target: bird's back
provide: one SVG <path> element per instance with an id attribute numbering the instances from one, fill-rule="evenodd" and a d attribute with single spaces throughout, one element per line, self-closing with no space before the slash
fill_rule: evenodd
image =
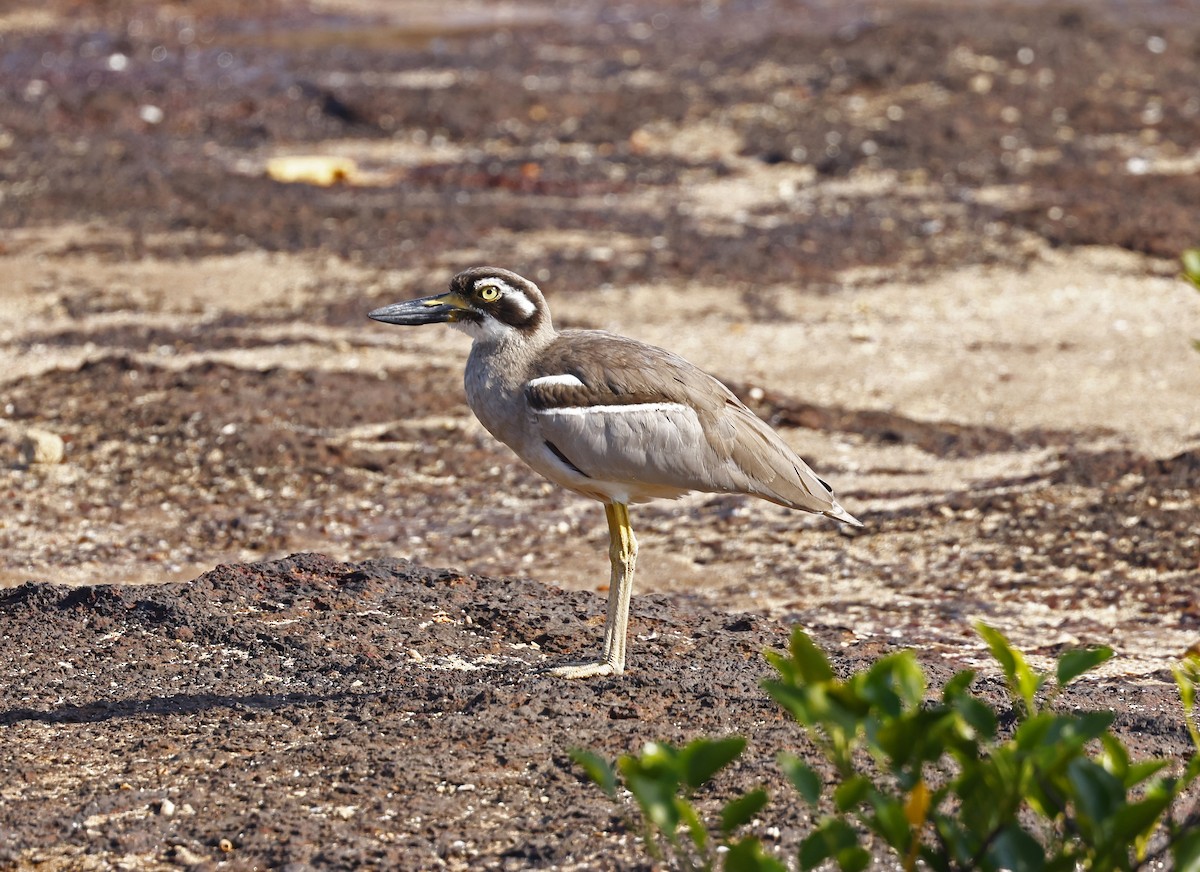
<path id="1" fill-rule="evenodd" d="M 823 514 L 854 524 L 859 523 L 838 504 L 831 491 L 764 421 L 756 416 L 720 381 L 677 355 L 657 347 L 601 331 L 565 331 L 560 333 L 532 360 L 526 394 L 542 436 L 578 471 L 590 479 L 633 482 L 632 501 L 638 501 L 638 484 L 649 499 L 672 490 L 749 494 L 792 508 Z"/>

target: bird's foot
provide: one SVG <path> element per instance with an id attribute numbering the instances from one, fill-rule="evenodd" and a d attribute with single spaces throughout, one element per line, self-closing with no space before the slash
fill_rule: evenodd
<path id="1" fill-rule="evenodd" d="M 571 679 L 579 679 L 621 675 L 624 670 L 607 661 L 590 662 L 570 664 L 546 669 L 548 673 L 557 677 Z"/>

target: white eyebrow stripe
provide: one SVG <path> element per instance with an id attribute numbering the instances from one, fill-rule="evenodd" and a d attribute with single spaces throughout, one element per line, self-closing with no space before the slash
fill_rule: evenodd
<path id="1" fill-rule="evenodd" d="M 511 301 L 519 311 L 519 316 L 523 319 L 529 319 L 536 312 L 537 306 L 525 293 L 498 277 L 486 277 L 476 281 L 473 288 L 477 291 L 489 287 L 494 288 L 500 292 L 504 299 Z"/>
<path id="2" fill-rule="evenodd" d="M 666 412 L 681 412 L 694 413 L 690 406 L 678 403 L 659 402 L 655 403 L 559 407 L 533 410 L 539 415 L 580 415 L 603 414 L 624 414 Z"/>
<path id="3" fill-rule="evenodd" d="M 492 277 L 478 280 L 475 284 L 476 289 L 481 289 L 485 287 L 493 287 L 504 293 L 513 292 L 514 290 L 511 285 L 499 278 Z"/>
<path id="4" fill-rule="evenodd" d="M 522 292 L 506 285 L 505 298 L 511 300 L 520 311 L 520 316 L 526 319 L 530 318 L 536 311 L 536 305 Z"/>
<path id="5" fill-rule="evenodd" d="M 569 374 L 559 374 L 555 375 L 545 376 L 533 379 L 527 383 L 527 388 L 556 385 L 560 386 L 575 387 L 584 387 L 583 382 L 576 376 Z"/>

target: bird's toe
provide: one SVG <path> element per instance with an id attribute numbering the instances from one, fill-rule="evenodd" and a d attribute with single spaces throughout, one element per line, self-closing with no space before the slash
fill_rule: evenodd
<path id="1" fill-rule="evenodd" d="M 614 676 L 622 674 L 623 670 L 607 661 L 589 662 L 569 664 L 561 666 L 549 668 L 545 671 L 557 677 L 571 679 L 583 679 L 597 677 Z"/>

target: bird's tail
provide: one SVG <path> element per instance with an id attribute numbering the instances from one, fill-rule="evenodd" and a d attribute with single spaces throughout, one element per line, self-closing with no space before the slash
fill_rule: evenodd
<path id="1" fill-rule="evenodd" d="M 823 515 L 838 520 L 855 527 L 863 527 L 864 524 L 848 512 L 835 500 L 832 508 L 822 512 Z"/>

